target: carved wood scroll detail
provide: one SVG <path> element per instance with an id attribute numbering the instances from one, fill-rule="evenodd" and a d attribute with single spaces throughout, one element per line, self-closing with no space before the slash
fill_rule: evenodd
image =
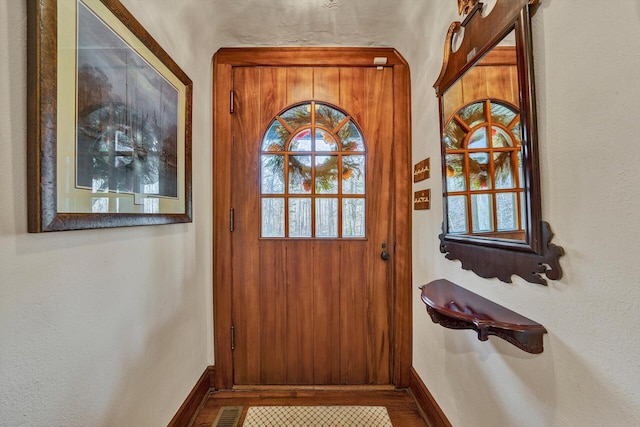
<path id="1" fill-rule="evenodd" d="M 477 331 L 479 341 L 487 341 L 490 335 L 494 335 L 529 353 L 538 354 L 543 352 L 543 334 L 548 332 L 542 325 L 516 313 L 444 279 L 439 279 L 421 287 L 422 293 L 422 299 L 433 322 L 450 329 L 469 329 Z"/>
<path id="2" fill-rule="evenodd" d="M 436 96 L 440 96 L 441 94 L 439 91 L 442 80 L 446 73 L 450 55 L 453 37 L 461 28 L 461 21 L 455 21 L 450 24 L 447 34 L 444 46 L 443 61 L 440 74 L 433 87 L 436 89 Z"/>
<path id="3" fill-rule="evenodd" d="M 546 279 L 557 280 L 562 277 L 562 270 L 558 259 L 564 254 L 563 248 L 552 243 L 553 234 L 548 223 L 542 220 L 541 224 L 542 238 L 542 254 L 509 250 L 486 246 L 476 245 L 472 254 L 468 249 L 468 245 L 445 239 L 444 232 L 439 235 L 440 243 L 440 250 L 448 260 L 461 260 L 463 269 L 472 271 L 483 278 L 496 278 L 507 283 L 512 283 L 511 275 L 515 274 L 532 283 L 547 285 Z M 505 269 L 504 265 L 514 266 L 512 269 Z"/>
<path id="4" fill-rule="evenodd" d="M 468 14 L 470 10 L 472 10 L 476 3 L 478 3 L 478 0 L 458 0 L 458 14 L 460 15 L 464 15 Z"/>
<path id="5" fill-rule="evenodd" d="M 530 0 L 504 0 L 498 1 L 491 13 L 483 17 L 481 13 L 477 13 L 466 23 L 465 34 L 457 50 L 453 53 L 451 41 L 453 36 L 458 30 L 462 23 L 454 22 L 450 25 L 444 47 L 445 51 L 443 59 L 443 65 L 440 75 L 434 85 L 437 95 L 442 93 L 474 63 L 487 52 L 495 41 L 496 31 L 505 28 L 517 18 L 522 8 L 526 6 Z M 469 11 L 473 10 L 473 4 Z"/>

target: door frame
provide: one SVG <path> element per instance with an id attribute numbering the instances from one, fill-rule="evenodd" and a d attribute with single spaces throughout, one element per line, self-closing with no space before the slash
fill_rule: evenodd
<path id="1" fill-rule="evenodd" d="M 412 357 L 411 202 L 412 181 L 411 158 L 411 111 L 409 66 L 403 57 L 393 48 L 280 47 L 276 48 L 222 48 L 213 55 L 213 165 L 213 304 L 215 375 L 213 385 L 215 389 L 231 389 L 233 385 L 233 356 L 231 348 L 232 306 L 232 279 L 230 218 L 232 181 L 231 176 L 232 124 L 231 110 L 232 68 L 242 66 L 354 66 L 375 67 L 374 58 L 387 57 L 385 66 L 393 69 L 394 134 L 392 164 L 395 178 L 392 214 L 396 239 L 392 248 L 392 294 L 394 298 L 392 310 L 391 345 L 393 385 L 400 388 L 409 387 Z"/>

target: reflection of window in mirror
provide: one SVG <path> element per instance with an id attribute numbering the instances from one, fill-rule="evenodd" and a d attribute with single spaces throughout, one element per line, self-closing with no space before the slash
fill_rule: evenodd
<path id="1" fill-rule="evenodd" d="M 445 154 L 448 230 L 450 234 L 471 234 L 479 236 L 517 240 L 525 240 L 526 218 L 522 156 L 517 60 L 515 46 L 515 36 L 513 30 L 443 95 L 444 118 L 443 139 Z"/>
<path id="2" fill-rule="evenodd" d="M 516 107 L 501 100 L 487 99 L 475 101 L 454 113 L 445 126 L 445 134 L 443 140 L 445 144 L 446 179 L 448 210 L 448 232 L 454 234 L 481 234 L 487 236 L 510 239 L 524 240 L 523 210 L 524 206 L 523 178 L 520 127 L 520 116 Z"/>

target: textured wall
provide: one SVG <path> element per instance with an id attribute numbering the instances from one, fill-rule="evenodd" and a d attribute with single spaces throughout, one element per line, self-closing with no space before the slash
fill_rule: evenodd
<path id="1" fill-rule="evenodd" d="M 637 221 L 640 204 L 640 155 L 636 125 L 640 112 L 640 4 L 635 0 L 608 2 L 542 0 L 533 22 L 541 154 L 543 214 L 556 234 L 555 241 L 567 251 L 561 262 L 565 277 L 543 288 L 514 277 L 514 284 L 482 279 L 460 268 L 460 263 L 446 260 L 438 250 L 442 203 L 434 197 L 431 211 L 414 213 L 414 285 L 445 277 L 547 326 L 544 354 L 530 355 L 495 337 L 480 343 L 472 331 L 452 331 L 433 324 L 416 294 L 414 309 L 414 366 L 455 426 L 627 426 L 640 424 L 640 337 L 636 330 L 640 316 L 636 310 L 640 302 L 640 268 L 637 251 L 640 231 Z M 440 158 L 437 143 L 438 110 L 431 86 L 439 74 L 443 42 L 449 23 L 457 18 L 453 3 L 444 10 L 422 10 L 420 35 L 427 47 L 405 53 L 412 67 L 414 103 L 414 160 Z M 442 191 L 438 176 L 426 182 L 435 195 Z"/>
<path id="2" fill-rule="evenodd" d="M 0 426 L 166 426 L 212 358 L 210 263 L 210 152 L 206 95 L 195 115 L 199 125 L 194 135 L 194 192 L 195 222 L 191 224 L 38 234 L 27 234 L 26 184 L 26 9 L 24 1 L 3 1 L 0 7 L 0 155 L 0 337 Z M 175 49 L 170 52 L 189 74 L 195 74 L 184 57 Z M 199 75 L 208 75 L 207 59 Z"/>

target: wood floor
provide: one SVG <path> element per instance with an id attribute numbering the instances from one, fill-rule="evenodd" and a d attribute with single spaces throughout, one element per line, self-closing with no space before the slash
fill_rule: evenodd
<path id="1" fill-rule="evenodd" d="M 244 406 L 239 426 L 241 426 L 249 406 L 322 405 L 352 405 L 385 406 L 394 427 L 424 427 L 428 426 L 420 414 L 417 406 L 411 394 L 406 390 L 381 389 L 377 390 L 347 389 L 343 390 L 322 390 L 272 391 L 241 390 L 212 392 L 198 414 L 192 427 L 211 427 L 221 407 L 226 406 Z"/>

